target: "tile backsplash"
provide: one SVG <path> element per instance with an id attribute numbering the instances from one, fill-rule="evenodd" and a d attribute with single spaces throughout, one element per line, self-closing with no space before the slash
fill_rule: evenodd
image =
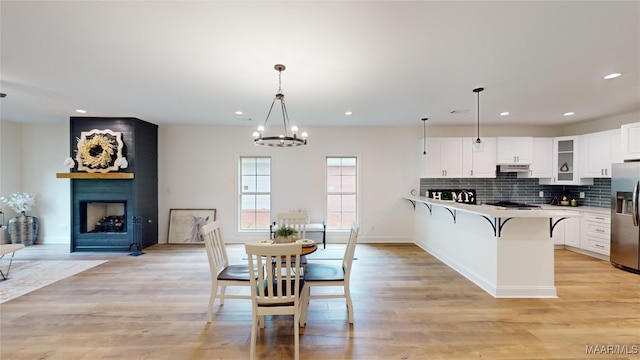
<path id="1" fill-rule="evenodd" d="M 444 178 L 440 179 L 420 178 L 420 196 L 424 195 L 428 189 L 476 189 L 477 203 L 483 203 L 498 200 L 504 200 L 534 204 L 549 204 L 555 196 L 566 196 L 577 199 L 580 206 L 587 206 L 609 208 L 610 204 L 611 179 L 594 179 L 594 185 L 577 186 L 539 185 L 537 179 L 517 178 L 517 173 L 498 173 L 497 177 L 490 179 L 468 178 Z M 580 192 L 586 193 L 584 198 L 579 198 Z M 544 191 L 544 197 L 539 197 L 539 191 Z"/>

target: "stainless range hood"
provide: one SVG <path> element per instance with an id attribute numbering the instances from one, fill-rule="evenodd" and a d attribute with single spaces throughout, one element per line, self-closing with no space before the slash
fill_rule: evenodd
<path id="1" fill-rule="evenodd" d="M 529 165 L 500 165 L 499 168 L 499 172 L 527 172 L 531 169 L 529 169 Z"/>

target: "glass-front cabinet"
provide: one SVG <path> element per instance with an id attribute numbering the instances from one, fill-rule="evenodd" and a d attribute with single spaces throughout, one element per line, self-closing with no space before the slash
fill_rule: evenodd
<path id="1" fill-rule="evenodd" d="M 553 157 L 553 177 L 549 179 L 540 179 L 540 184 L 569 185 L 589 185 L 593 184 L 593 179 L 580 179 L 579 166 L 579 149 L 578 144 L 579 140 L 579 136 L 567 136 L 554 138 Z"/>
<path id="2" fill-rule="evenodd" d="M 576 156 L 577 139 L 571 138 L 558 138 L 555 143 L 556 154 L 555 152 L 556 160 L 554 163 L 557 176 L 557 182 L 573 182 L 578 174 L 575 160 Z"/>

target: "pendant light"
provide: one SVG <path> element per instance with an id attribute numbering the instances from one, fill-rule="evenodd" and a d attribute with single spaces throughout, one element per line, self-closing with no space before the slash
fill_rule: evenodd
<path id="1" fill-rule="evenodd" d="M 298 130 L 298 126 L 290 126 L 288 114 L 285 104 L 284 97 L 281 86 L 281 73 L 286 69 L 285 65 L 277 64 L 273 67 L 278 72 L 279 86 L 278 91 L 275 96 L 263 125 L 259 126 L 257 131 L 253 132 L 254 142 L 255 145 L 274 147 L 291 147 L 305 145 L 307 144 L 307 133 L 302 131 L 301 138 L 297 136 Z M 278 135 L 272 136 L 264 136 L 265 129 L 276 100 L 280 101 L 280 105 L 282 112 L 284 132 Z"/>
<path id="2" fill-rule="evenodd" d="M 473 92 L 477 94 L 477 137 L 474 143 L 473 144 L 473 151 L 476 152 L 482 152 L 483 150 L 483 144 L 481 140 L 479 135 L 480 123 L 480 92 L 484 90 L 484 88 L 479 87 L 481 88 L 477 88 L 473 89 Z"/>
<path id="3" fill-rule="evenodd" d="M 423 155 L 427 156 L 426 147 L 426 140 L 427 142 L 426 135 L 426 121 L 429 119 L 427 118 L 423 118 L 421 119 L 423 122 L 423 148 L 424 146 Z"/>

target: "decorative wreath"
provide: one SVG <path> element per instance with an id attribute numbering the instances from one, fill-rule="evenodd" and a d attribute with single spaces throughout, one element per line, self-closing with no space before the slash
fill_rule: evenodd
<path id="1" fill-rule="evenodd" d="M 81 137 L 78 139 L 76 160 L 78 161 L 78 170 L 83 170 L 89 172 L 106 172 L 118 170 L 118 165 L 122 156 L 122 149 L 123 145 L 120 132 L 114 132 L 110 130 L 102 130 L 94 129 L 88 132 L 81 132 Z"/>

